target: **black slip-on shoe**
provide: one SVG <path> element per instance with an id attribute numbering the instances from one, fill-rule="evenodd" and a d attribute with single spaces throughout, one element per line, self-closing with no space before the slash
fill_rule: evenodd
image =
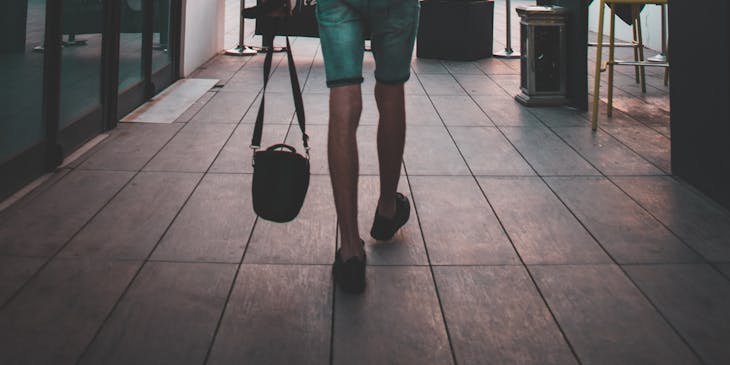
<path id="1" fill-rule="evenodd" d="M 339 248 L 336 252 L 335 260 L 332 269 L 334 280 L 343 292 L 356 294 L 364 292 L 366 280 L 365 278 L 366 264 L 366 254 L 361 258 L 354 256 L 343 262 L 341 258 L 341 251 Z"/>
<path id="2" fill-rule="evenodd" d="M 370 233 L 373 238 L 380 241 L 386 241 L 392 239 L 396 232 L 408 221 L 410 214 L 410 204 L 408 198 L 400 193 L 396 193 L 396 211 L 393 219 L 389 219 L 378 214 L 377 209 L 375 215 L 373 225 Z"/>

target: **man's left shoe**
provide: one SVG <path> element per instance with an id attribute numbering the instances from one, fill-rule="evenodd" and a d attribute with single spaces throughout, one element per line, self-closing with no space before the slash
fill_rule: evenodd
<path id="1" fill-rule="evenodd" d="M 370 233 L 373 238 L 380 241 L 386 241 L 392 239 L 396 232 L 408 221 L 410 214 L 410 204 L 408 198 L 400 193 L 396 193 L 396 211 L 393 218 L 389 219 L 378 214 L 377 207 L 372 227 Z"/>

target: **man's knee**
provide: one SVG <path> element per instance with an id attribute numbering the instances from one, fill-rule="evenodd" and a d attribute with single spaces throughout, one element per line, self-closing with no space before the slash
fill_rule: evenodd
<path id="1" fill-rule="evenodd" d="M 400 83 L 396 84 L 376 82 L 375 89 L 374 88 L 376 98 L 390 99 L 396 97 L 396 98 L 404 94 L 404 83 Z"/>
<path id="2" fill-rule="evenodd" d="M 330 108 L 332 114 L 341 115 L 346 115 L 350 119 L 354 119 L 359 118 L 362 110 L 362 96 L 359 83 L 358 85 L 349 85 L 330 88 Z"/>
<path id="3" fill-rule="evenodd" d="M 391 83 L 376 81 L 375 87 L 376 93 L 377 91 L 386 92 L 396 92 L 400 91 L 405 89 L 404 88 L 405 82 Z"/>

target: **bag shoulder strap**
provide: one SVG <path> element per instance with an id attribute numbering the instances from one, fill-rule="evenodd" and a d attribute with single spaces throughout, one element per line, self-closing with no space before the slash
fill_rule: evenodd
<path id="1" fill-rule="evenodd" d="M 308 155 L 309 149 L 308 141 L 309 137 L 306 133 L 305 122 L 305 117 L 302 94 L 288 36 L 286 36 L 286 48 L 288 65 L 296 115 L 303 138 L 303 145 Z M 250 147 L 255 150 L 259 149 L 261 141 L 263 128 L 265 103 L 265 96 L 266 90 L 270 76 L 273 56 L 273 47 L 268 47 L 265 60 L 263 73 L 264 83 L 261 99 Z M 272 41 L 273 46 L 273 37 L 271 37 Z"/>

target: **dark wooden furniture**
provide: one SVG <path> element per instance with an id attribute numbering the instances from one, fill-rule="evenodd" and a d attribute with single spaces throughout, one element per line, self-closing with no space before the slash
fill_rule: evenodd
<path id="1" fill-rule="evenodd" d="M 671 63 L 671 83 L 670 96 L 671 114 L 672 172 L 730 209 L 730 102 L 730 14 L 730 3 L 726 1 L 702 0 L 687 1 L 671 1 L 669 13 L 669 33 L 676 35 L 670 37 Z M 697 50 L 711 50 L 712 57 L 699 57 Z"/>
<path id="2" fill-rule="evenodd" d="M 417 57 L 464 61 L 471 61 L 483 58 L 491 57 L 493 41 L 493 22 L 494 2 L 490 0 L 462 1 L 425 0 L 421 2 L 421 8 L 419 28 L 417 39 Z"/>
<path id="3" fill-rule="evenodd" d="M 568 98 L 572 106 L 582 110 L 588 110 L 588 66 L 587 62 L 588 42 L 588 6 L 591 1 L 583 0 L 538 0 L 537 5 L 554 5 L 561 6 L 567 9 L 568 13 L 567 28 L 567 71 L 568 69 L 567 90 Z"/>

